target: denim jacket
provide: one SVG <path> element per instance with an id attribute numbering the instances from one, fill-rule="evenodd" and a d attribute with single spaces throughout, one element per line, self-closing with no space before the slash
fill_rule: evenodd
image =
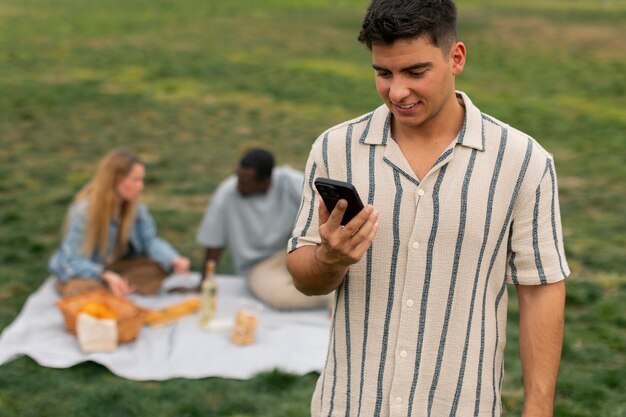
<path id="1" fill-rule="evenodd" d="M 109 256 L 116 240 L 119 229 L 119 222 L 112 219 L 110 223 L 107 249 L 102 257 L 96 250 L 88 257 L 82 249 L 86 238 L 86 219 L 88 212 L 88 201 L 82 200 L 72 205 L 69 210 L 68 229 L 64 237 L 61 247 L 57 249 L 48 262 L 48 268 L 51 273 L 63 281 L 76 277 L 99 279 L 105 268 L 104 260 Z M 145 255 L 149 257 L 160 265 L 165 271 L 170 271 L 172 260 L 179 255 L 175 249 L 167 242 L 157 236 L 156 225 L 146 206 L 140 203 L 137 207 L 134 223 L 129 234 L 128 251 L 123 256 Z"/>

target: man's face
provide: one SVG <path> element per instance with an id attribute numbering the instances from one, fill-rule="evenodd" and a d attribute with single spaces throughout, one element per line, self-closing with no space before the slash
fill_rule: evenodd
<path id="1" fill-rule="evenodd" d="M 268 190 L 270 183 L 270 178 L 262 179 L 258 179 L 254 168 L 237 167 L 236 173 L 238 178 L 237 187 L 239 193 L 244 197 L 264 193 Z"/>
<path id="2" fill-rule="evenodd" d="M 465 60 L 465 49 L 463 44 L 458 42 L 453 45 L 449 52 L 432 45 L 428 39 L 423 36 L 413 40 L 398 40 L 390 45 L 372 45 L 372 65 L 376 72 L 376 85 L 378 94 L 394 116 L 394 126 L 401 128 L 410 128 L 426 126 L 430 122 L 442 119 L 445 120 L 446 111 L 455 99 L 455 76 L 462 71 Z"/>

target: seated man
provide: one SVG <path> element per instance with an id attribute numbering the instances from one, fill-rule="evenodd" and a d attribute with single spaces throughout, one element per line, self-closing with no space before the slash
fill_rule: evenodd
<path id="1" fill-rule="evenodd" d="M 296 290 L 291 276 L 286 268 L 287 246 L 300 205 L 304 174 L 289 167 L 274 167 L 274 156 L 264 149 L 252 149 L 243 156 L 234 175 L 224 180 L 216 190 L 206 211 L 197 234 L 197 241 L 206 248 L 203 266 L 210 260 L 217 261 L 225 247 L 229 249 L 233 260 L 235 273 L 246 277 L 249 289 L 263 302 L 274 308 L 284 310 L 289 309 L 326 307 L 331 296 L 307 296 Z"/>

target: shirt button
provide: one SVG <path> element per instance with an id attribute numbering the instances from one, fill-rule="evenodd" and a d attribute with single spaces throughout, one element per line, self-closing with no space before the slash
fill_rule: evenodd
<path id="1" fill-rule="evenodd" d="M 396 401 L 397 404 L 401 404 L 402 402 L 402 398 L 400 397 L 396 397 L 395 401 Z"/>
<path id="2" fill-rule="evenodd" d="M 406 304 L 408 307 L 412 307 L 414 305 L 414 301 L 412 299 L 408 299 L 406 302 Z"/>
<path id="3" fill-rule="evenodd" d="M 419 242 L 414 242 L 412 245 L 413 249 L 418 249 L 420 245 Z"/>
<path id="4" fill-rule="evenodd" d="M 423 196 L 424 196 L 425 192 L 423 189 L 419 189 L 417 193 L 420 197 Z"/>
<path id="5" fill-rule="evenodd" d="M 401 351 L 400 353 L 400 357 L 402 358 L 406 358 L 407 356 L 407 352 L 405 351 Z"/>

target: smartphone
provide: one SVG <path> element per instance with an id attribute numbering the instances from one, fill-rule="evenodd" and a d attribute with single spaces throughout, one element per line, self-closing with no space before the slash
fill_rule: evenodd
<path id="1" fill-rule="evenodd" d="M 364 206 L 355 188 L 352 184 L 342 181 L 318 177 L 314 182 L 315 186 L 322 198 L 329 212 L 333 210 L 340 199 L 343 199 L 347 201 L 348 205 L 340 224 L 345 225 L 357 214 L 364 208 Z"/>

